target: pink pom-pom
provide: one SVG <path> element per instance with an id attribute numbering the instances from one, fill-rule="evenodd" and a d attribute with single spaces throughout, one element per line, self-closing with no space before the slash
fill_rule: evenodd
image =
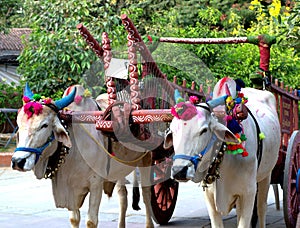
<path id="1" fill-rule="evenodd" d="M 78 105 L 82 100 L 82 96 L 77 95 L 74 100 L 74 102 Z"/>
<path id="2" fill-rule="evenodd" d="M 26 96 L 23 96 L 23 100 L 25 104 L 26 103 L 30 102 L 30 98 Z"/>
<path id="3" fill-rule="evenodd" d="M 52 103 L 52 99 L 51 98 L 47 98 L 43 100 L 44 104 L 48 104 Z"/>
<path id="4" fill-rule="evenodd" d="M 225 118 L 226 121 L 228 121 L 232 120 L 233 117 L 231 115 L 227 115 Z"/>
<path id="5" fill-rule="evenodd" d="M 41 112 L 42 114 L 43 107 L 41 103 L 37 102 L 33 102 L 34 114 L 39 115 Z"/>
<path id="6" fill-rule="evenodd" d="M 179 118 L 179 116 L 177 112 L 176 113 L 176 108 L 175 107 L 171 107 L 171 114 L 175 117 Z"/>
<path id="7" fill-rule="evenodd" d="M 200 101 L 199 100 L 197 96 L 190 96 L 189 99 L 190 102 L 194 104 L 196 104 Z"/>

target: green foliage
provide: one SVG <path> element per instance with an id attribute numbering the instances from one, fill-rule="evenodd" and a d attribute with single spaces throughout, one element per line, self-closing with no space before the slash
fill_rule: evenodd
<path id="1" fill-rule="evenodd" d="M 282 36 L 286 38 L 287 39 L 282 41 L 282 44 L 293 49 L 294 49 L 294 54 L 298 56 L 300 55 L 300 3 L 296 2 L 294 7 L 292 8 L 288 14 L 287 19 L 282 21 L 280 16 L 279 20 L 281 24 Z"/>
<path id="2" fill-rule="evenodd" d="M 0 86 L 0 108 L 8 108 L 17 109 L 21 107 L 22 105 L 22 90 L 21 86 L 17 86 L 13 83 L 9 85 L 4 83 L 1 83 Z M 7 121 L 4 114 L 2 113 L 0 113 L 0 125 L 6 122 Z M 8 115 L 10 119 L 15 119 L 16 117 L 16 113 L 9 113 Z"/>
<path id="3" fill-rule="evenodd" d="M 91 1 L 81 1 L 77 0 L 69 1 L 33 1 L 26 0 L 24 3 L 27 18 L 32 26 L 32 33 L 19 59 L 20 65 L 18 69 L 20 74 L 24 77 L 24 81 L 28 81 L 33 90 L 46 96 L 60 95 L 62 90 L 66 89 L 68 86 L 76 84 L 86 84 L 82 79 L 82 75 L 89 69 L 92 63 L 96 60 L 96 56 L 87 46 L 84 40 L 80 35 L 76 28 L 77 24 L 83 23 L 100 43 L 101 41 L 101 35 L 105 30 L 112 38 L 114 44 L 118 44 L 119 37 L 123 37 L 118 33 L 118 26 L 120 26 L 120 19 L 114 13 L 119 9 L 114 5 L 110 4 L 110 1 L 103 0 Z"/>
<path id="4" fill-rule="evenodd" d="M 120 21 L 119 15 L 126 13 L 134 23 L 141 35 L 154 35 L 160 37 L 188 37 L 193 38 L 210 37 L 214 38 L 238 36 L 255 36 L 261 34 L 267 34 L 276 36 L 278 43 L 272 46 L 270 69 L 275 77 L 294 87 L 299 86 L 299 60 L 297 56 L 299 45 L 299 4 L 290 11 L 281 5 L 279 1 L 253 1 L 187 0 L 183 1 L 119 0 L 110 1 L 106 0 L 86 1 L 72 0 L 63 2 L 55 0 L 47 1 L 34 1 L 24 0 L 24 10 L 28 23 L 32 26 L 33 32 L 19 60 L 21 64 L 19 70 L 35 91 L 47 96 L 56 94 L 57 98 L 67 86 L 78 83 L 85 84 L 96 94 L 103 90 L 104 79 L 103 66 L 99 65 L 96 56 L 87 45 L 76 29 L 77 23 L 83 23 L 98 41 L 100 41 L 102 32 L 107 31 L 111 40 L 114 57 L 127 56 L 126 51 L 127 33 Z M 240 77 L 250 86 L 249 76 L 257 71 L 259 60 L 259 52 L 257 46 L 248 44 L 208 45 L 176 45 L 167 48 L 160 44 L 158 49 L 153 53 L 156 57 L 160 68 L 167 74 L 170 81 L 176 75 L 180 82 L 184 77 L 190 84 L 192 80 L 202 84 L 205 78 L 211 83 L 211 74 L 217 79 L 225 76 Z M 193 64 L 198 64 L 201 69 L 192 68 Z M 196 58 L 200 59 L 202 63 L 195 63 Z M 178 53 L 178 49 L 183 50 Z"/>
<path id="5" fill-rule="evenodd" d="M 26 20 L 22 20 L 23 15 L 22 6 L 22 1 L 20 0 L 1 0 L 0 3 L 1 7 L 0 8 L 0 31 L 6 33 L 9 31 L 9 28 L 18 28 L 25 27 L 28 25 Z"/>

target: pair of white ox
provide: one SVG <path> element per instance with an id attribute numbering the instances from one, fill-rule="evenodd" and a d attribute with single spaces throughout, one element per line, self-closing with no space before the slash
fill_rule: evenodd
<path id="1" fill-rule="evenodd" d="M 70 221 L 72 227 L 79 227 L 80 221 L 80 209 L 88 193 L 89 193 L 89 205 L 86 226 L 90 228 L 98 227 L 98 213 L 103 190 L 109 194 L 113 193 L 111 188 L 106 189 L 104 183 L 106 180 L 113 181 L 118 181 L 118 190 L 120 205 L 119 222 L 118 227 L 125 227 L 125 219 L 127 207 L 127 191 L 124 183 L 125 177 L 133 171 L 138 165 L 141 175 L 142 193 L 146 211 L 146 227 L 150 228 L 154 226 L 151 217 L 151 187 L 150 180 L 151 154 L 143 148 L 134 145 L 111 142 L 111 150 L 117 160 L 112 157 L 105 148 L 107 148 L 108 140 L 101 132 L 95 128 L 95 124 L 72 123 L 66 130 L 59 120 L 57 112 L 67 106 L 70 110 L 77 111 L 98 111 L 98 106 L 92 98 L 84 98 L 84 90 L 82 86 L 78 86 L 69 93 L 70 89 L 66 91 L 64 97 L 60 100 L 51 103 L 47 102 L 31 101 L 29 109 L 24 106 L 20 109 L 17 118 L 17 123 L 19 127 L 17 148 L 12 158 L 12 167 L 17 170 L 24 171 L 33 170 L 35 175 L 38 179 L 44 178 L 46 171 L 48 162 L 57 149 L 60 142 L 70 148 L 69 154 L 65 157 L 65 162 L 58 168 L 52 181 L 52 189 L 56 207 L 67 208 L 70 212 Z M 25 87 L 24 95 L 32 99 L 33 95 L 29 87 Z M 83 99 L 77 104 L 73 101 L 78 95 Z"/>
<path id="2" fill-rule="evenodd" d="M 241 154 L 234 155 L 225 153 L 223 160 L 219 168 L 220 178 L 211 184 L 209 184 L 204 193 L 206 200 L 212 227 L 217 228 L 223 228 L 222 216 L 228 214 L 235 206 L 237 215 L 237 228 L 250 228 L 251 218 L 257 193 L 257 211 L 259 222 L 259 227 L 264 228 L 266 225 L 265 219 L 266 215 L 268 190 L 270 185 L 271 174 L 272 170 L 276 163 L 280 144 L 280 127 L 276 109 L 276 100 L 272 93 L 250 88 L 244 88 L 240 91 L 249 99 L 246 105 L 252 114 L 246 119 L 241 122 L 247 139 L 245 145 L 246 151 L 250 154 L 244 158 Z M 237 139 L 233 133 L 226 127 L 218 121 L 214 113 L 219 113 L 225 110 L 222 106 L 215 107 L 212 113 L 212 105 L 207 104 L 201 104 L 196 107 L 196 112 L 192 118 L 188 120 L 184 120 L 176 117 L 172 120 L 170 127 L 170 134 L 166 135 L 165 147 L 173 145 L 175 152 L 175 159 L 172 170 L 174 177 L 178 176 L 187 180 L 190 179 L 195 182 L 201 182 L 206 175 L 210 165 L 218 147 L 223 142 L 228 142 L 237 143 Z M 214 89 L 214 97 L 219 97 L 223 95 L 230 95 L 234 98 L 236 95 L 236 84 L 234 80 L 229 78 L 223 78 L 216 85 Z M 262 141 L 261 159 L 257 158 L 257 153 L 261 146 L 258 145 L 260 140 L 258 136 L 260 132 L 264 133 L 265 137 Z M 218 99 L 214 99 L 211 104 L 215 103 Z M 202 161 L 195 162 L 200 159 L 203 154 Z M 224 98 L 220 98 L 224 102 Z"/>
<path id="3" fill-rule="evenodd" d="M 92 125 L 73 124 L 69 129 L 70 138 L 57 117 L 57 113 L 44 104 L 42 115 L 33 115 L 30 119 L 24 112 L 24 106 L 18 114 L 19 136 L 18 150 L 14 154 L 12 160 L 14 168 L 26 171 L 33 169 L 37 178 L 43 178 L 50 155 L 54 153 L 57 146 L 57 141 L 63 142 L 66 146 L 71 147 L 70 155 L 66 158 L 65 164 L 57 171 L 56 178 L 52 179 L 54 199 L 57 207 L 64 207 L 71 210 L 70 220 L 73 227 L 78 227 L 80 219 L 79 210 L 88 192 L 90 192 L 90 202 L 87 223 L 87 227 L 96 227 L 98 222 L 98 211 L 101 198 L 104 179 L 121 180 L 135 168 L 127 166 L 111 159 L 105 153 L 99 152 L 104 149 L 99 147 L 98 139 L 103 144 L 103 135 Z M 261 91 L 247 88 L 242 91 L 249 100 L 247 105 L 258 123 L 260 130 L 267 136 L 263 141 L 263 150 L 260 165 L 256 156 L 258 148 L 257 129 L 254 119 L 250 117 L 243 121 L 244 132 L 248 139 L 245 148 L 250 153 L 248 157 L 225 154 L 224 159 L 220 166 L 220 178 L 205 190 L 212 227 L 223 227 L 222 216 L 227 214 L 235 205 L 238 213 L 238 227 L 249 227 L 256 193 L 258 193 L 258 212 L 260 227 L 265 227 L 266 203 L 272 169 L 276 163 L 280 140 L 280 128 L 276 111 L 276 102 L 273 95 L 266 91 Z M 236 142 L 236 138 L 224 125 L 220 124 L 208 109 L 213 108 L 203 104 L 197 108 L 197 115 L 188 121 L 174 118 L 170 126 L 176 155 L 184 152 L 186 156 L 198 155 L 200 150 L 206 152 L 195 170 L 189 161 L 179 159 L 174 161 L 173 170 L 175 174 L 181 171 L 184 167 L 188 167 L 187 172 L 193 181 L 198 182 L 202 180 L 208 168 L 214 153 L 211 146 L 214 135 L 221 141 Z M 143 191 L 143 196 L 146 207 L 146 227 L 153 227 L 150 215 L 150 189 L 145 182 L 149 181 L 149 168 L 141 169 Z M 113 150 L 117 156 L 123 159 L 127 158 L 133 160 L 141 157 L 140 153 L 134 153 L 121 145 L 115 144 Z M 125 227 L 125 213 L 127 205 L 126 191 L 122 186 L 119 192 L 121 205 L 120 212 L 119 227 Z M 78 105 L 73 104 L 69 106 L 72 110 L 87 111 L 99 110 L 92 99 L 85 99 Z M 234 81 L 228 78 L 221 88 L 217 83 L 215 90 L 217 95 L 225 94 L 225 88 L 230 91 L 232 96 L 235 96 L 236 86 Z M 36 154 L 29 149 L 42 148 L 47 145 L 36 164 Z M 150 165 L 151 158 L 145 157 L 139 163 L 131 165 Z M 70 104 L 74 97 L 65 102 L 56 102 L 56 106 L 62 108 Z M 56 139 L 48 145 L 47 140 L 53 133 Z M 171 145 L 169 134 L 166 138 L 165 146 Z"/>

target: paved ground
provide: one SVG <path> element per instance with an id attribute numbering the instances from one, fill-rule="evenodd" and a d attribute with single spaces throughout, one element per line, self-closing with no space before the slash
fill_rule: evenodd
<path id="1" fill-rule="evenodd" d="M 68 211 L 65 209 L 56 209 L 54 203 L 52 196 L 51 184 L 50 180 L 37 180 L 32 172 L 23 173 L 6 168 L 0 168 L 0 228 L 41 228 L 45 227 L 58 228 L 70 227 L 68 220 Z M 186 228 L 193 227 L 202 227 L 209 228 L 210 224 L 202 193 L 202 188 L 192 182 L 180 183 L 177 204 L 173 216 L 168 225 L 164 226 L 154 225 L 161 228 L 172 227 L 182 227 Z M 110 200 L 104 195 L 100 209 L 100 214 L 99 218 L 100 222 L 98 227 L 113 228 L 117 228 L 118 212 L 118 197 L 115 193 Z M 271 188 L 268 201 L 267 228 L 282 228 L 286 227 L 284 223 L 282 205 L 280 212 L 275 209 L 273 190 Z M 127 227 L 132 228 L 137 228 L 144 227 L 144 215 L 145 211 L 142 203 L 139 203 L 143 210 L 135 211 L 129 208 L 127 212 Z M 236 227 L 236 217 L 234 211 L 225 218 L 225 228 L 232 228 Z M 85 227 L 85 217 L 87 210 L 87 204 L 84 204 L 82 210 L 82 219 L 80 227 Z M 131 205 L 131 184 L 127 185 L 129 194 L 129 205 Z"/>

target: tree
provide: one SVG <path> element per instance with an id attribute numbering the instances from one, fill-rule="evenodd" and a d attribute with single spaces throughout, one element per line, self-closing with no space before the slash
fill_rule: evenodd
<path id="1" fill-rule="evenodd" d="M 83 82 L 82 77 L 84 73 L 96 59 L 96 55 L 89 50 L 86 43 L 80 35 L 76 28 L 77 24 L 82 23 L 87 26 L 91 33 L 100 41 L 100 36 L 105 30 L 117 45 L 122 36 L 118 31 L 118 26 L 121 26 L 120 20 L 116 13 L 119 10 L 117 6 L 107 0 L 87 1 L 78 0 L 64 1 L 36 1 L 24 0 L 24 9 L 26 17 L 32 29 L 32 33 L 19 59 L 20 65 L 18 69 L 20 74 L 23 76 L 24 81 L 28 81 L 33 90 L 46 96 L 52 95 L 56 93 L 59 97 L 63 90 L 71 85 Z"/>
<path id="2" fill-rule="evenodd" d="M 85 75 L 102 68 L 93 64 L 97 61 L 96 55 L 91 51 L 76 29 L 76 25 L 81 22 L 86 25 L 95 38 L 100 41 L 100 37 L 103 31 L 108 32 L 114 50 L 126 44 L 126 33 L 119 17 L 123 13 L 127 13 L 134 23 L 141 34 L 145 35 L 183 37 L 217 37 L 258 35 L 264 33 L 275 35 L 287 43 L 281 31 L 279 20 L 279 14 L 282 21 L 290 25 L 284 12 L 289 10 L 278 1 L 236 1 L 209 1 L 201 0 L 202 4 L 195 4 L 194 0 L 179 1 L 135 0 L 118 0 L 110 1 L 106 0 L 86 1 L 72 0 L 63 2 L 58 0 L 44 1 L 34 1 L 24 0 L 24 14 L 33 31 L 20 58 L 20 64 L 19 71 L 30 84 L 35 91 L 47 95 L 57 94 L 70 85 L 82 82 Z M 258 49 L 253 45 L 181 45 L 180 47 L 192 52 L 206 64 L 216 78 L 227 76 L 244 78 L 250 86 L 249 75 L 257 70 L 258 64 Z M 291 85 L 296 85 L 292 76 L 297 74 L 299 61 L 291 56 L 293 49 L 289 47 L 275 44 L 272 48 L 271 69 L 274 76 L 286 81 Z M 188 77 L 184 72 L 169 66 L 161 65 L 163 72 L 168 75 L 170 79 L 175 75 L 182 77 Z M 297 31 L 288 30 L 291 37 L 296 35 Z M 290 19 L 297 26 L 297 15 Z M 272 9 L 277 9 L 280 3 L 280 14 Z M 194 79 L 186 78 L 189 82 Z M 96 76 L 103 78 L 103 74 Z M 185 56 L 187 63 L 189 57 Z M 174 58 L 174 64 L 169 65 L 177 65 Z"/>
<path id="3" fill-rule="evenodd" d="M 1 1 L 0 14 L 0 31 L 7 33 L 9 30 L 9 28 L 13 28 L 15 27 L 19 28 L 26 27 L 28 25 L 26 20 L 22 20 L 23 14 L 22 8 L 23 2 L 24 1 L 18 0 L 3 0 Z"/>

